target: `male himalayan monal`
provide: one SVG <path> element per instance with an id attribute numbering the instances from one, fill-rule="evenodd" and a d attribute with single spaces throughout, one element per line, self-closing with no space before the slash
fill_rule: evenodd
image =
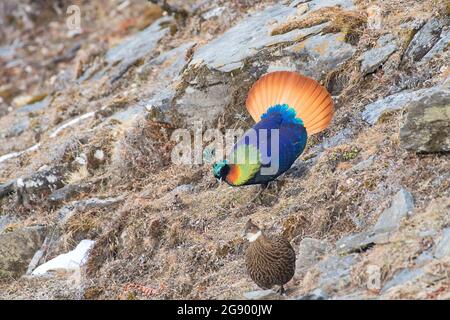
<path id="1" fill-rule="evenodd" d="M 213 166 L 213 172 L 215 177 L 220 180 L 225 180 L 230 186 L 241 186 L 255 184 L 266 185 L 288 170 L 305 149 L 308 136 L 322 131 L 328 127 L 333 115 L 333 102 L 328 91 L 315 80 L 294 72 L 280 71 L 263 75 L 250 89 L 246 102 L 246 107 L 256 124 L 242 136 L 234 146 L 227 159 L 217 162 Z"/>

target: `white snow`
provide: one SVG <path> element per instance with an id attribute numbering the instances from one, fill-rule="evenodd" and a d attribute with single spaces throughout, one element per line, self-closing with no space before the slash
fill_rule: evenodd
<path id="1" fill-rule="evenodd" d="M 80 242 L 75 249 L 69 252 L 60 255 L 52 259 L 36 268 L 31 274 L 34 275 L 43 275 L 50 271 L 57 270 L 77 270 L 85 263 L 88 256 L 90 249 L 94 246 L 95 241 L 85 239 Z"/>

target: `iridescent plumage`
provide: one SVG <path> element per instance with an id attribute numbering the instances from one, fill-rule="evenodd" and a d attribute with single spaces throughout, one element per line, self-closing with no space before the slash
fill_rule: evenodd
<path id="1" fill-rule="evenodd" d="M 333 104 L 328 91 L 314 80 L 293 72 L 275 72 L 264 76 L 255 83 L 249 93 L 247 100 L 247 109 L 257 123 L 241 137 L 232 150 L 226 161 L 214 164 L 214 175 L 218 178 L 222 178 L 229 184 L 233 186 L 256 184 L 265 184 L 275 179 L 290 168 L 293 163 L 301 154 L 306 146 L 308 134 L 316 133 L 323 130 L 329 125 L 333 112 Z"/>

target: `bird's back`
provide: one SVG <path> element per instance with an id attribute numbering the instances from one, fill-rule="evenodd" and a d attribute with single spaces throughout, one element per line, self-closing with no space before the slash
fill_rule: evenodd
<path id="1" fill-rule="evenodd" d="M 245 173 L 247 163 L 239 163 L 237 154 L 245 152 L 257 152 L 256 158 L 258 158 L 259 165 L 253 174 L 249 174 L 247 180 L 242 177 L 241 184 L 247 185 L 265 183 L 271 181 L 289 169 L 293 163 L 300 155 L 303 151 L 306 145 L 307 139 L 307 133 L 305 128 L 301 122 L 295 121 L 295 118 L 286 117 L 284 113 L 288 107 L 279 105 L 268 111 L 266 115 L 248 131 L 240 139 L 236 144 L 230 157 L 239 168 L 241 173 Z"/>
<path id="2" fill-rule="evenodd" d="M 269 289 L 276 285 L 284 285 L 293 277 L 295 270 L 295 252 L 289 242 L 284 237 L 278 236 L 266 236 L 262 235 L 255 241 L 250 243 L 246 253 L 246 264 L 247 270 L 252 280 L 259 286 L 264 289 Z"/>

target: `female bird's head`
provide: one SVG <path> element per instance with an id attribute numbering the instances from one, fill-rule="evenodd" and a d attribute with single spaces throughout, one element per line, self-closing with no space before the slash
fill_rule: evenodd
<path id="1" fill-rule="evenodd" d="M 256 225 L 253 223 L 251 219 L 249 219 L 246 224 L 244 232 L 244 236 L 247 240 L 251 242 L 255 241 L 261 236 L 262 232 L 260 228 Z"/>
<path id="2" fill-rule="evenodd" d="M 213 171 L 214 177 L 218 179 L 220 181 L 224 179 L 228 174 L 230 170 L 230 166 L 228 164 L 226 160 L 224 160 L 214 163 L 213 167 Z"/>

